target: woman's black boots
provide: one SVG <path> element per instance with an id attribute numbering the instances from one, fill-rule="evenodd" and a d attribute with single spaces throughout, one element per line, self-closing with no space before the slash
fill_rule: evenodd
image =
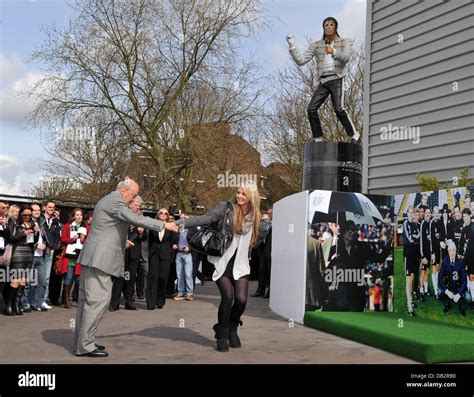
<path id="1" fill-rule="evenodd" d="M 13 308 L 14 314 L 19 315 L 23 315 L 23 312 L 21 306 L 21 297 L 22 297 L 25 286 L 20 285 L 16 290 L 16 293 L 14 301 Z"/>
<path id="2" fill-rule="evenodd" d="M 239 337 L 237 333 L 237 330 L 238 326 L 243 324 L 242 320 L 237 322 L 230 321 L 229 324 L 229 334 L 228 338 L 230 347 L 235 348 L 240 348 L 241 346 L 241 342 Z"/>
<path id="3" fill-rule="evenodd" d="M 18 290 L 18 288 L 11 288 L 9 292 L 9 295 L 6 303 L 6 307 L 4 311 L 4 315 L 12 316 L 16 314 L 14 310 L 14 306 L 16 297 Z"/>
<path id="4" fill-rule="evenodd" d="M 214 324 L 213 328 L 215 332 L 216 344 L 217 351 L 221 352 L 225 352 L 229 351 L 229 327 L 225 327 L 218 324 Z"/>

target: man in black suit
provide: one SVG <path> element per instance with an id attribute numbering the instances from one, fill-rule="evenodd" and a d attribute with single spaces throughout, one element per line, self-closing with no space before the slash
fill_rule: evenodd
<path id="1" fill-rule="evenodd" d="M 126 251 L 125 262 L 125 309 L 130 310 L 136 310 L 136 308 L 133 304 L 133 300 L 137 275 L 142 249 L 142 243 L 147 239 L 147 233 L 143 227 L 132 226 L 129 232 L 129 236 L 130 248 Z"/>
<path id="2" fill-rule="evenodd" d="M 270 286 L 271 264 L 271 256 L 272 234 L 272 227 L 270 222 L 270 226 L 267 234 L 261 248 L 261 251 L 259 267 L 258 284 L 256 292 L 251 297 L 259 297 L 270 298 Z M 273 211 L 271 207 L 261 219 L 268 219 L 272 222 L 272 217 Z"/>
<path id="3" fill-rule="evenodd" d="M 178 244 L 179 238 L 179 234 L 164 229 L 160 232 L 151 231 L 148 233 L 149 255 L 149 268 L 147 280 L 147 284 L 145 296 L 148 310 L 152 310 L 156 308 L 163 308 L 166 302 L 167 287 L 171 264 L 174 254 L 172 247 L 174 244 Z M 162 208 L 157 215 L 157 219 L 167 222 L 169 214 L 168 209 Z"/>

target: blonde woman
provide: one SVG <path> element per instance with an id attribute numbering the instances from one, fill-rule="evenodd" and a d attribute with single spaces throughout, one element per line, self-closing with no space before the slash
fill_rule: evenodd
<path id="1" fill-rule="evenodd" d="M 240 319 L 245 310 L 248 294 L 248 287 L 250 271 L 249 259 L 251 248 L 259 244 L 265 236 L 270 224 L 268 220 L 261 221 L 260 206 L 260 196 L 257 188 L 253 183 L 238 188 L 235 199 L 231 201 L 231 229 L 233 236 L 232 241 L 221 257 L 208 256 L 208 261 L 216 267 L 212 278 L 218 286 L 221 296 L 221 300 L 218 311 L 218 323 L 213 327 L 217 341 L 217 351 L 226 352 L 231 347 L 236 348 L 241 346 L 241 342 L 237 334 L 237 326 L 242 323 Z M 176 224 L 181 225 L 185 228 L 189 228 L 223 222 L 226 214 L 227 202 L 221 202 L 211 211 L 201 216 L 177 220 Z"/>
<path id="2" fill-rule="evenodd" d="M 10 231 L 13 235 L 13 230 L 15 225 L 19 219 L 20 207 L 14 204 L 9 207 L 7 218 L 7 225 L 10 230 Z"/>

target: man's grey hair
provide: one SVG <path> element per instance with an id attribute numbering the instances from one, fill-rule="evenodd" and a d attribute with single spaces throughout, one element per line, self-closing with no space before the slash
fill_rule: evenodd
<path id="1" fill-rule="evenodd" d="M 457 249 L 456 244 L 452 241 L 451 240 L 448 244 L 448 250 L 451 250 L 449 249 L 454 248 L 456 251 Z"/>
<path id="2" fill-rule="evenodd" d="M 131 183 L 131 179 L 127 177 L 124 180 L 119 182 L 117 186 L 116 190 L 119 191 L 122 189 L 130 189 Z"/>
<path id="3" fill-rule="evenodd" d="M 141 196 L 137 195 L 133 200 L 133 202 L 135 202 L 141 204 L 143 203 L 143 198 L 142 200 Z"/>

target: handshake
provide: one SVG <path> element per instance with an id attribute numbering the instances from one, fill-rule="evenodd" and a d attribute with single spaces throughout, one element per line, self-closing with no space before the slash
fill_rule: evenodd
<path id="1" fill-rule="evenodd" d="M 180 227 L 174 222 L 166 222 L 165 225 L 165 229 L 176 233 L 179 232 Z"/>
<path id="2" fill-rule="evenodd" d="M 169 230 L 176 233 L 179 232 L 180 228 L 180 225 L 179 225 L 174 222 L 169 222 L 165 223 L 165 229 Z M 180 219 L 185 219 L 189 218 L 189 215 L 187 215 L 183 213 L 183 214 L 180 215 Z"/>

